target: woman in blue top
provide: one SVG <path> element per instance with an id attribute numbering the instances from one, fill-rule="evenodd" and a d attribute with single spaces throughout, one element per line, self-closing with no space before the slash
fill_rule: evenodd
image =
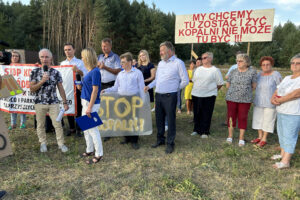
<path id="1" fill-rule="evenodd" d="M 82 60 L 84 64 L 88 71 L 88 72 L 84 77 L 82 83 L 81 102 L 83 107 L 82 110 L 82 116 L 86 115 L 91 118 L 91 112 L 98 112 L 100 108 L 100 102 L 101 80 L 101 76 L 99 68 L 97 66 L 97 56 L 95 51 L 91 48 L 87 48 L 81 51 Z M 96 163 L 100 161 L 103 155 L 103 148 L 100 133 L 97 127 L 95 127 L 84 131 L 84 134 L 87 147 L 86 152 L 82 154 L 83 157 L 87 157 L 94 154 L 95 149 L 95 156 L 91 160 L 87 160 L 87 164 Z"/>
<path id="2" fill-rule="evenodd" d="M 257 76 L 257 84 L 255 96 L 254 101 L 253 117 L 252 126 L 253 129 L 258 130 L 258 137 L 250 142 L 258 145 L 256 146 L 262 147 L 267 144 L 267 139 L 268 133 L 273 133 L 276 117 L 276 112 L 275 105 L 272 104 L 271 101 L 272 96 L 275 91 L 277 86 L 281 81 L 281 76 L 279 72 L 273 71 L 272 67 L 274 64 L 274 59 L 269 56 L 265 56 L 260 59 L 260 65 L 262 70 Z"/>

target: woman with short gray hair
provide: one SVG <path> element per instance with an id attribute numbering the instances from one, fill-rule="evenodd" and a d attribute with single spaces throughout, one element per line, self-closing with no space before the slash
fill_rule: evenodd
<path id="1" fill-rule="evenodd" d="M 289 168 L 292 155 L 294 153 L 297 142 L 298 136 L 300 129 L 300 54 L 296 54 L 291 60 L 290 65 L 291 70 L 293 74 L 285 77 L 282 81 L 277 87 L 277 89 L 274 93 L 271 100 L 272 104 L 276 105 L 277 117 L 277 131 L 280 145 L 281 149 L 281 154 L 272 156 L 271 159 L 275 160 L 277 159 L 281 159 L 281 161 L 274 164 L 273 167 L 277 169 Z"/>
<path id="2" fill-rule="evenodd" d="M 236 58 L 236 63 L 237 61 L 238 68 L 234 70 L 230 73 L 227 81 L 226 86 L 228 90 L 226 94 L 227 110 L 227 116 L 228 132 L 229 132 L 227 140 L 228 143 L 232 143 L 233 137 L 233 129 L 236 125 L 236 120 L 238 120 L 238 128 L 240 129 L 239 142 L 240 147 L 245 145 L 244 137 L 245 131 L 247 127 L 248 113 L 251 105 L 252 99 L 252 91 L 255 89 L 257 80 L 256 70 L 250 67 L 251 63 L 250 57 L 246 54 L 238 54 Z"/>

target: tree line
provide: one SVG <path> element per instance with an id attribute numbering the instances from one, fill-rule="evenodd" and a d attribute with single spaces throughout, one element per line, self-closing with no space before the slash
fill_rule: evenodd
<path id="1" fill-rule="evenodd" d="M 37 51 L 44 47 L 49 48 L 61 61 L 63 57 L 63 44 L 67 42 L 73 43 L 77 50 L 77 56 L 80 57 L 80 50 L 89 46 L 94 48 L 99 54 L 101 51 L 101 39 L 105 37 L 110 37 L 113 41 L 113 51 L 119 54 L 129 51 L 136 56 L 141 49 L 145 49 L 149 52 L 152 62 L 159 62 L 159 44 L 166 40 L 174 42 L 175 18 L 175 13 L 164 13 L 157 8 L 154 3 L 150 6 L 143 2 L 123 0 L 31 0 L 29 5 L 25 5 L 20 2 L 6 3 L 0 0 L 0 40 L 4 40 L 10 44 L 10 48 L 33 50 Z M 259 60 L 261 56 L 272 56 L 275 60 L 275 67 L 285 67 L 289 66 L 289 59 L 295 54 L 300 52 L 300 27 L 290 22 L 274 27 L 272 42 L 257 42 L 251 43 L 250 55 L 254 66 L 258 66 Z M 194 44 L 194 50 L 199 56 L 206 51 L 210 51 L 214 53 L 214 64 L 235 64 L 235 52 L 240 51 L 247 52 L 247 43 L 238 43 L 234 44 L 220 43 L 214 44 Z M 175 46 L 177 56 L 185 61 L 190 60 L 191 44 L 179 44 Z"/>

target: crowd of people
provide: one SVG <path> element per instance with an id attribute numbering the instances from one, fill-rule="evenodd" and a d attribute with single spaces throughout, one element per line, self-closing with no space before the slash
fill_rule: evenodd
<path id="1" fill-rule="evenodd" d="M 261 70 L 257 71 L 251 64 L 251 58 L 246 54 L 238 52 L 236 56 L 236 65 L 233 65 L 225 76 L 226 83 L 223 79 L 220 69 L 213 65 L 213 53 L 205 52 L 195 61 L 190 61 L 188 71 L 183 61 L 176 56 L 173 44 L 167 41 L 160 44 L 159 51 L 161 59 L 156 68 L 151 62 L 148 50 L 140 50 L 136 61 L 130 52 L 123 53 L 120 57 L 112 51 L 112 41 L 108 37 L 101 41 L 102 53 L 98 56 L 93 48 L 85 48 L 81 53 L 81 60 L 75 57 L 75 46 L 69 42 L 64 45 L 64 50 L 66 58 L 60 65 L 73 65 L 73 70 L 76 74 L 76 79 L 81 80 L 82 84 L 76 85 L 77 111 L 77 117 L 85 115 L 90 117 L 92 112 L 99 112 L 102 94 L 115 92 L 121 95 L 129 96 L 138 95 L 144 99 L 145 93 L 149 93 L 151 102 L 155 102 L 155 115 L 157 134 L 156 140 L 152 147 L 153 149 L 166 144 L 165 153 L 170 154 L 175 150 L 176 124 L 176 110 L 181 113 L 181 91 L 183 91 L 188 115 L 193 115 L 193 137 L 199 136 L 204 139 L 209 137 L 212 118 L 217 95 L 222 86 L 226 84 L 227 90 L 226 95 L 228 136 L 225 141 L 230 144 L 233 142 L 234 129 L 237 125 L 239 132 L 238 146 L 245 146 L 244 136 L 247 129 L 248 115 L 252 103 L 254 104 L 252 126 L 258 133 L 258 137 L 250 141 L 259 147 L 264 147 L 267 143 L 267 135 L 274 132 L 275 122 L 277 117 L 277 130 L 281 153 L 270 158 L 274 160 L 281 159 L 281 161 L 275 163 L 273 167 L 279 169 L 290 167 L 290 161 L 295 149 L 300 129 L 300 54 L 295 55 L 291 60 L 290 64 L 292 75 L 282 78 L 279 72 L 272 69 L 275 60 L 269 56 L 265 56 L 260 59 Z M 30 89 L 35 95 L 35 106 L 37 126 L 37 134 L 39 139 L 41 152 L 47 152 L 47 144 L 45 128 L 45 116 L 48 112 L 55 130 L 58 147 L 62 152 L 67 152 L 69 148 L 65 145 L 62 124 L 55 120 L 59 112 L 59 104 L 56 92 L 57 88 L 63 100 L 64 110 L 69 110 L 60 72 L 51 67 L 53 60 L 52 53 L 47 49 L 43 49 L 38 53 L 41 65 L 49 66 L 49 71 L 44 71 L 43 67 L 34 69 L 30 76 Z M 81 156 L 86 158 L 93 156 L 85 162 L 90 164 L 99 162 L 103 156 L 103 147 L 100 130 L 97 127 L 83 131 L 86 142 L 86 150 Z M 68 135 L 75 133 L 79 136 L 83 133 L 75 122 L 75 118 L 68 116 L 69 130 Z M 131 143 L 133 149 L 139 149 L 138 136 L 126 136 L 121 144 Z M 21 58 L 19 53 L 14 51 L 11 60 L 12 65 L 19 63 Z M 17 114 L 12 113 L 10 130 L 16 128 Z M 26 115 L 21 115 L 21 121 L 20 128 L 26 128 Z M 104 141 L 110 140 L 107 136 Z"/>

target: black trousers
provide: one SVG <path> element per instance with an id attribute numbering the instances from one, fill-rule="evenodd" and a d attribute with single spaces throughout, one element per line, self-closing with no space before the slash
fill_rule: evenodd
<path id="1" fill-rule="evenodd" d="M 216 97 L 217 96 L 204 97 L 200 97 L 192 96 L 193 107 L 194 113 L 194 132 L 196 132 L 201 135 L 204 134 L 209 135 L 210 133 L 210 129 L 211 121 L 215 103 Z"/>
<path id="2" fill-rule="evenodd" d="M 168 93 L 164 94 L 156 93 L 155 98 L 155 111 L 157 130 L 157 142 L 165 142 L 165 135 L 164 137 L 165 129 L 165 120 L 167 116 L 168 125 L 167 144 L 172 145 L 176 144 L 174 142 L 176 134 L 176 112 L 177 96 L 177 92 L 173 92 L 175 93 Z"/>
<path id="3" fill-rule="evenodd" d="M 76 93 L 77 105 L 76 110 L 77 108 L 77 114 L 76 118 L 82 116 L 82 112 L 81 95 L 81 91 L 76 88 Z M 67 116 L 67 119 L 69 124 L 69 128 L 72 130 L 77 129 L 75 130 L 81 131 L 80 127 L 76 124 L 75 119 L 75 117 L 73 116 Z"/>

